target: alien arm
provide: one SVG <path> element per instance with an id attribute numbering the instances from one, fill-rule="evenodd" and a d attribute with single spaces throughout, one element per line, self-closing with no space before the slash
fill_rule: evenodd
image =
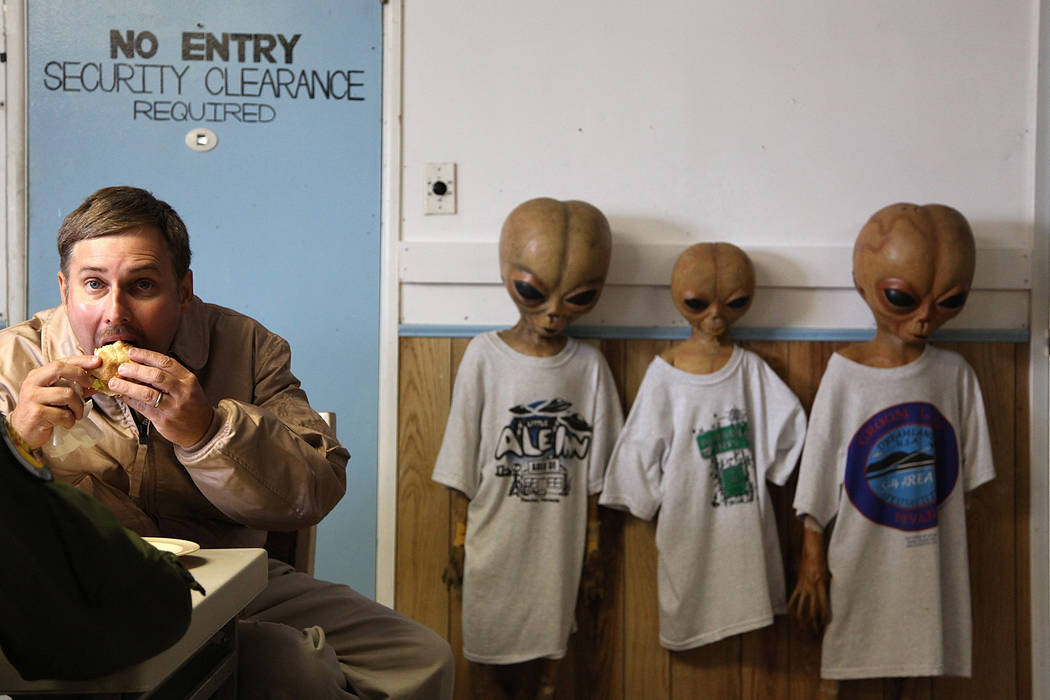
<path id="1" fill-rule="evenodd" d="M 449 488 L 451 500 L 451 515 L 454 531 L 454 535 L 449 548 L 449 560 L 442 575 L 442 579 L 450 588 L 457 588 L 462 585 L 464 572 L 465 544 L 469 499 L 460 490 Z"/>
<path id="2" fill-rule="evenodd" d="M 803 516 L 804 525 L 802 550 L 798 568 L 797 582 L 788 604 L 789 610 L 794 618 L 805 628 L 819 635 L 829 618 L 828 586 L 829 576 L 827 564 L 824 528 L 809 514 Z"/>

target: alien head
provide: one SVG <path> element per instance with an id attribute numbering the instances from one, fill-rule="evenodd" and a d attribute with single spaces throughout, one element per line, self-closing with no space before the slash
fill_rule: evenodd
<path id="1" fill-rule="evenodd" d="M 608 270 L 612 247 L 610 227 L 601 211 L 586 202 L 539 198 L 525 202 L 514 209 L 503 224 L 499 246 L 501 276 L 508 292 L 519 309 L 522 321 L 528 331 L 544 338 L 559 337 L 573 320 L 592 309 L 599 299 Z"/>
<path id="2" fill-rule="evenodd" d="M 932 333 L 962 310 L 971 286 L 975 264 L 975 241 L 970 226 L 961 213 L 948 206 L 936 204 L 922 205 L 900 203 L 885 207 L 874 214 L 859 233 L 853 252 L 853 274 L 855 286 L 873 312 L 879 333 L 894 336 L 907 345 L 924 346 Z"/>
<path id="3" fill-rule="evenodd" d="M 686 249 L 678 258 L 672 271 L 671 292 L 675 306 L 696 332 L 709 337 L 723 336 L 728 330 L 729 326 L 743 316 L 750 308 L 755 289 L 754 269 L 749 257 L 738 247 L 729 243 L 698 243 Z"/>

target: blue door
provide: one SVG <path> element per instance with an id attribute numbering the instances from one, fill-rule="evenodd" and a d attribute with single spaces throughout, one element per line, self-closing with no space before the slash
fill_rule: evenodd
<path id="1" fill-rule="evenodd" d="M 382 6 L 378 0 L 242 0 L 235 2 L 113 0 L 52 2 L 27 0 L 29 313 L 58 304 L 56 234 L 61 219 L 87 195 L 102 186 L 124 184 L 144 187 L 177 208 L 190 229 L 195 287 L 200 297 L 249 314 L 291 342 L 293 367 L 316 409 L 337 412 L 339 438 L 351 451 L 347 496 L 318 529 L 317 575 L 374 596 L 375 574 L 380 236 Z"/>

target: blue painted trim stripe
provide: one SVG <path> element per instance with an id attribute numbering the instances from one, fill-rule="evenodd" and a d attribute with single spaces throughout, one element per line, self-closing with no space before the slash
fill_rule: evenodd
<path id="1" fill-rule="evenodd" d="M 872 337 L 873 329 L 797 328 L 752 328 L 742 327 L 730 329 L 730 337 L 736 340 L 773 341 L 836 341 L 857 342 L 867 340 Z M 690 330 L 686 327 L 581 326 L 575 326 L 570 329 L 570 335 L 583 338 L 636 339 L 660 339 L 677 340 L 687 338 Z M 1030 341 L 1029 329 L 944 329 L 933 335 L 933 342 L 999 342 L 1024 343 Z M 426 324 L 401 324 L 399 328 L 399 337 L 473 337 L 487 331 L 500 329 L 505 326 L 430 325 Z"/>

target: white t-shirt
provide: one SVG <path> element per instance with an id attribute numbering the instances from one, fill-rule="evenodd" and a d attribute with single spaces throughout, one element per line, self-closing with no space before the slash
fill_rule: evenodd
<path id="1" fill-rule="evenodd" d="M 598 350 L 570 338 L 560 354 L 543 358 L 518 354 L 493 331 L 474 337 L 465 352 L 457 374 L 448 422 L 432 479 L 469 497 L 463 589 L 463 653 L 467 659 L 481 663 L 510 664 L 541 657 L 558 658 L 564 656 L 573 621 L 585 544 L 588 495 L 600 492 L 607 460 L 623 422 L 621 406 L 608 365 Z"/>
<path id="2" fill-rule="evenodd" d="M 650 364 L 612 456 L 600 504 L 622 508 L 647 521 L 659 512 L 656 532 L 661 645 L 672 650 L 688 649 L 771 624 L 775 613 L 785 611 L 785 583 L 775 517 L 766 481 L 782 485 L 792 473 L 800 452 L 806 428 L 806 416 L 796 396 L 759 356 L 737 346 L 727 365 L 712 374 L 693 374 L 675 368 L 658 356 Z"/>
<path id="3" fill-rule="evenodd" d="M 809 514 L 823 526 L 835 519 L 828 549 L 831 618 L 823 638 L 821 676 L 833 679 L 971 674 L 971 618 L 964 493 L 995 477 L 982 396 L 973 370 L 959 354 L 928 346 L 917 360 L 899 368 L 881 369 L 858 364 L 837 353 L 831 357 L 815 398 L 794 503 L 797 514 Z"/>

